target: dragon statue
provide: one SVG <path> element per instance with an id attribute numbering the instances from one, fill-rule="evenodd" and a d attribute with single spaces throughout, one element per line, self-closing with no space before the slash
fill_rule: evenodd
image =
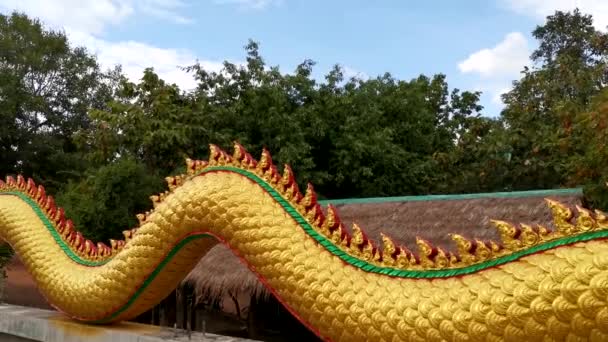
<path id="1" fill-rule="evenodd" d="M 111 241 L 111 246 L 86 240 L 42 187 L 20 176 L 0 183 L 0 237 L 12 246 L 36 281 L 40 291 L 55 308 L 76 320 L 99 324 L 131 319 L 152 307 L 168 295 L 207 252 L 218 242 L 227 244 L 296 318 L 326 341 L 608 341 L 608 218 L 602 212 L 568 207 L 548 199 L 555 224 L 553 228 L 493 221 L 500 235 L 500 242 L 484 241 L 453 235 L 457 251 L 448 252 L 417 238 L 418 254 L 399 246 L 383 234 L 381 246 L 371 242 L 357 225 L 346 230 L 333 206 L 322 210 L 310 185 L 302 195 L 288 165 L 280 176 L 266 149 L 258 162 L 237 143 L 232 156 L 212 144 L 208 161 L 187 160 L 188 174 L 167 178 L 169 191 L 152 197 L 154 210 L 138 215 L 139 227 L 124 232 L 125 240 Z"/>

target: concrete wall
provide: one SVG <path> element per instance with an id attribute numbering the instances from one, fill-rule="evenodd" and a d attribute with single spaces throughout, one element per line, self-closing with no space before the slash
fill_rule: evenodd
<path id="1" fill-rule="evenodd" d="M 189 336 L 186 331 L 162 327 L 127 322 L 108 326 L 101 326 L 87 325 L 70 320 L 58 312 L 40 309 L 4 304 L 0 304 L 0 337 L 3 342 L 5 335 L 22 338 L 14 341 L 67 342 L 85 341 L 98 342 L 168 342 L 191 341 L 239 342 L 252 341 L 240 338 L 198 333 L 193 333 Z"/>

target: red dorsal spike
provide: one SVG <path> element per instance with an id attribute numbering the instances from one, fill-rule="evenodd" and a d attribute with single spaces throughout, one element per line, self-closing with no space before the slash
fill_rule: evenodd
<path id="1" fill-rule="evenodd" d="M 87 253 L 89 255 L 96 255 L 97 253 L 97 249 L 95 245 L 92 241 L 88 240 L 85 240 L 85 253 Z"/>
<path id="2" fill-rule="evenodd" d="M 46 200 L 46 195 L 45 188 L 41 185 L 40 184 L 37 188 L 36 195 L 36 199 L 40 205 L 44 205 Z"/>
<path id="3" fill-rule="evenodd" d="M 17 185 L 20 189 L 25 190 L 26 186 L 26 182 L 23 176 L 22 175 L 18 175 L 17 178 Z"/>
<path id="4" fill-rule="evenodd" d="M 59 233 L 63 233 L 65 230 L 66 225 L 66 221 L 65 220 L 61 220 L 60 222 L 56 224 L 57 228 L 57 230 Z"/>
<path id="5" fill-rule="evenodd" d="M 11 187 L 12 187 L 16 186 L 17 182 L 15 180 L 12 176 L 6 176 L 6 184 Z"/>
<path id="6" fill-rule="evenodd" d="M 7 187 L 7 185 L 4 181 L 0 179 L 0 189 L 2 189 L 6 187 Z"/>
<path id="7" fill-rule="evenodd" d="M 64 221 L 66 222 L 65 223 L 64 232 L 67 231 L 74 231 L 74 225 L 72 220 L 68 219 Z"/>
<path id="8" fill-rule="evenodd" d="M 63 208 L 58 208 L 53 218 L 53 220 L 56 222 L 54 223 L 58 223 L 65 219 L 65 213 Z"/>
<path id="9" fill-rule="evenodd" d="M 101 242 L 98 242 L 97 245 L 98 254 L 101 256 L 105 256 L 108 255 L 108 251 L 110 250 L 108 246 Z"/>
<path id="10" fill-rule="evenodd" d="M 74 242 L 74 247 L 79 248 L 77 247 L 81 247 L 84 243 L 84 238 L 80 232 L 76 232 Z"/>
<path id="11" fill-rule="evenodd" d="M 28 178 L 27 180 L 26 191 L 32 196 L 36 196 L 37 186 L 36 184 L 32 178 Z"/>
<path id="12" fill-rule="evenodd" d="M 49 217 L 54 217 L 55 213 L 56 213 L 57 209 L 54 199 L 52 196 L 47 196 L 47 199 L 45 203 L 45 208 Z"/>

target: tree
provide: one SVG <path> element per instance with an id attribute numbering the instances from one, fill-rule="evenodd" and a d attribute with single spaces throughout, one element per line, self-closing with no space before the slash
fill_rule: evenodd
<path id="1" fill-rule="evenodd" d="M 123 157 L 129 157 L 142 163 L 152 172 L 162 176 L 167 175 L 183 165 L 185 158 L 197 155 L 202 147 L 207 150 L 206 140 L 199 139 L 207 133 L 203 117 L 193 112 L 196 104 L 189 96 L 181 92 L 176 84 L 168 85 L 154 73 L 153 69 L 147 68 L 139 84 L 135 84 L 122 78 L 112 100 L 105 109 L 91 110 L 92 123 L 90 127 L 79 132 L 77 138 L 81 148 L 88 151 L 88 160 L 93 163 L 110 163 Z"/>
<path id="2" fill-rule="evenodd" d="M 563 12 L 557 11 L 554 15 L 547 17 L 547 21 L 533 31 L 533 35 L 539 42 L 539 46 L 531 55 L 534 66 L 523 70 L 521 79 L 513 83 L 513 89 L 502 97 L 507 106 L 501 115 L 509 130 L 509 144 L 512 149 L 512 176 L 514 188 L 549 188 L 565 184 L 567 171 L 565 161 L 574 151 L 562 142 L 572 133 L 573 116 L 578 112 L 586 110 L 594 97 L 605 87 L 608 81 L 608 35 L 594 29 L 592 15 L 585 15 L 576 10 L 572 12 Z"/>
<path id="3" fill-rule="evenodd" d="M 77 149 L 71 138 L 73 132 L 89 125 L 88 108 L 102 108 L 109 97 L 109 86 L 100 70 L 94 57 L 90 56 L 84 48 L 74 48 L 70 46 L 64 33 L 44 29 L 39 21 L 31 19 L 23 14 L 13 13 L 9 16 L 0 14 L 0 174 L 22 173 L 30 175 L 53 188 L 64 180 L 69 172 L 80 170 L 84 167 L 77 157 Z"/>
<path id="4" fill-rule="evenodd" d="M 111 238 L 123 238 L 121 232 L 134 227 L 137 222 L 135 215 L 151 209 L 150 195 L 164 191 L 166 187 L 162 178 L 149 172 L 147 167 L 130 158 L 122 158 L 97 168 L 90 168 L 82 179 L 75 181 L 70 181 L 57 196 L 57 203 L 66 210 L 66 214 L 74 223 L 77 228 L 85 236 L 93 241 L 106 241 Z"/>

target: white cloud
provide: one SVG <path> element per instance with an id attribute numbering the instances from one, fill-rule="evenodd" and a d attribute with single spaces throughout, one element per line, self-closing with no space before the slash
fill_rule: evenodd
<path id="1" fill-rule="evenodd" d="M 161 48 L 135 41 L 110 42 L 82 32 L 68 30 L 67 35 L 74 44 L 87 47 L 93 53 L 97 55 L 99 63 L 104 67 L 109 68 L 118 64 L 122 65 L 123 71 L 130 80 L 137 81 L 143 76 L 143 70 L 148 67 L 153 67 L 155 72 L 168 83 L 175 83 L 183 89 L 193 89 L 196 85 L 193 75 L 180 70 L 179 66 L 188 66 L 197 62 L 196 56 L 191 51 L 187 50 Z M 198 61 L 206 70 L 219 71 L 223 66 L 221 62 L 209 61 Z"/>
<path id="2" fill-rule="evenodd" d="M 520 32 L 514 32 L 506 35 L 503 40 L 493 47 L 480 50 L 471 54 L 457 66 L 462 73 L 478 75 L 480 84 L 477 87 L 477 89 L 489 94 L 493 105 L 503 106 L 501 95 L 511 89 L 512 80 L 519 78 L 519 74 L 525 66 L 530 63 L 530 50 L 526 38 Z"/>
<path id="3" fill-rule="evenodd" d="M 114 25 L 121 22 L 134 13 L 134 8 L 131 1 L 102 0 L 83 1 L 79 0 L 0 0 L 0 9 L 7 11 L 11 11 L 15 10 L 26 13 L 29 16 L 39 18 L 48 25 L 54 28 L 68 27 L 72 29 L 95 34 L 99 34 L 104 30 L 107 25 Z"/>
<path id="4" fill-rule="evenodd" d="M 242 8 L 247 9 L 247 8 L 254 9 L 263 9 L 272 5 L 278 5 L 282 4 L 282 0 L 213 0 L 217 4 L 228 4 L 237 5 Z"/>
<path id="5" fill-rule="evenodd" d="M 500 0 L 503 5 L 515 12 L 523 15 L 530 16 L 542 21 L 548 16 L 554 14 L 556 10 L 569 11 L 579 8 L 584 13 L 592 14 L 594 19 L 594 24 L 597 29 L 605 31 L 608 25 L 608 1 L 604 0 Z"/>
<path id="6" fill-rule="evenodd" d="M 360 79 L 367 79 L 370 77 L 364 72 L 362 72 L 347 66 L 342 66 L 343 76 L 345 80 L 349 80 L 354 77 Z"/>
<path id="7" fill-rule="evenodd" d="M 169 83 L 175 83 L 183 89 L 192 89 L 196 85 L 193 75 L 180 70 L 178 67 L 192 65 L 197 61 L 195 54 L 187 49 L 163 48 L 140 42 L 130 40 L 118 41 L 109 41 L 103 38 L 103 34 L 107 27 L 119 24 L 138 15 L 147 15 L 179 23 L 189 23 L 190 19 L 178 13 L 187 6 L 182 0 L 0 0 L 0 11 L 5 12 L 17 10 L 25 13 L 29 16 L 38 18 L 46 25 L 55 29 L 64 29 L 72 45 L 85 47 L 97 55 L 100 65 L 105 68 L 111 68 L 118 64 L 122 65 L 124 73 L 132 82 L 141 79 L 145 68 L 152 67 L 159 76 Z M 221 62 L 211 61 L 198 61 L 206 70 L 219 71 L 222 67 Z"/>
<path id="8" fill-rule="evenodd" d="M 529 61 L 529 57 L 530 53 L 526 38 L 520 32 L 514 32 L 508 34 L 502 41 L 492 48 L 483 49 L 471 54 L 468 58 L 458 64 L 459 70 L 464 73 L 477 73 L 483 77 L 490 78 L 516 75 Z"/>

